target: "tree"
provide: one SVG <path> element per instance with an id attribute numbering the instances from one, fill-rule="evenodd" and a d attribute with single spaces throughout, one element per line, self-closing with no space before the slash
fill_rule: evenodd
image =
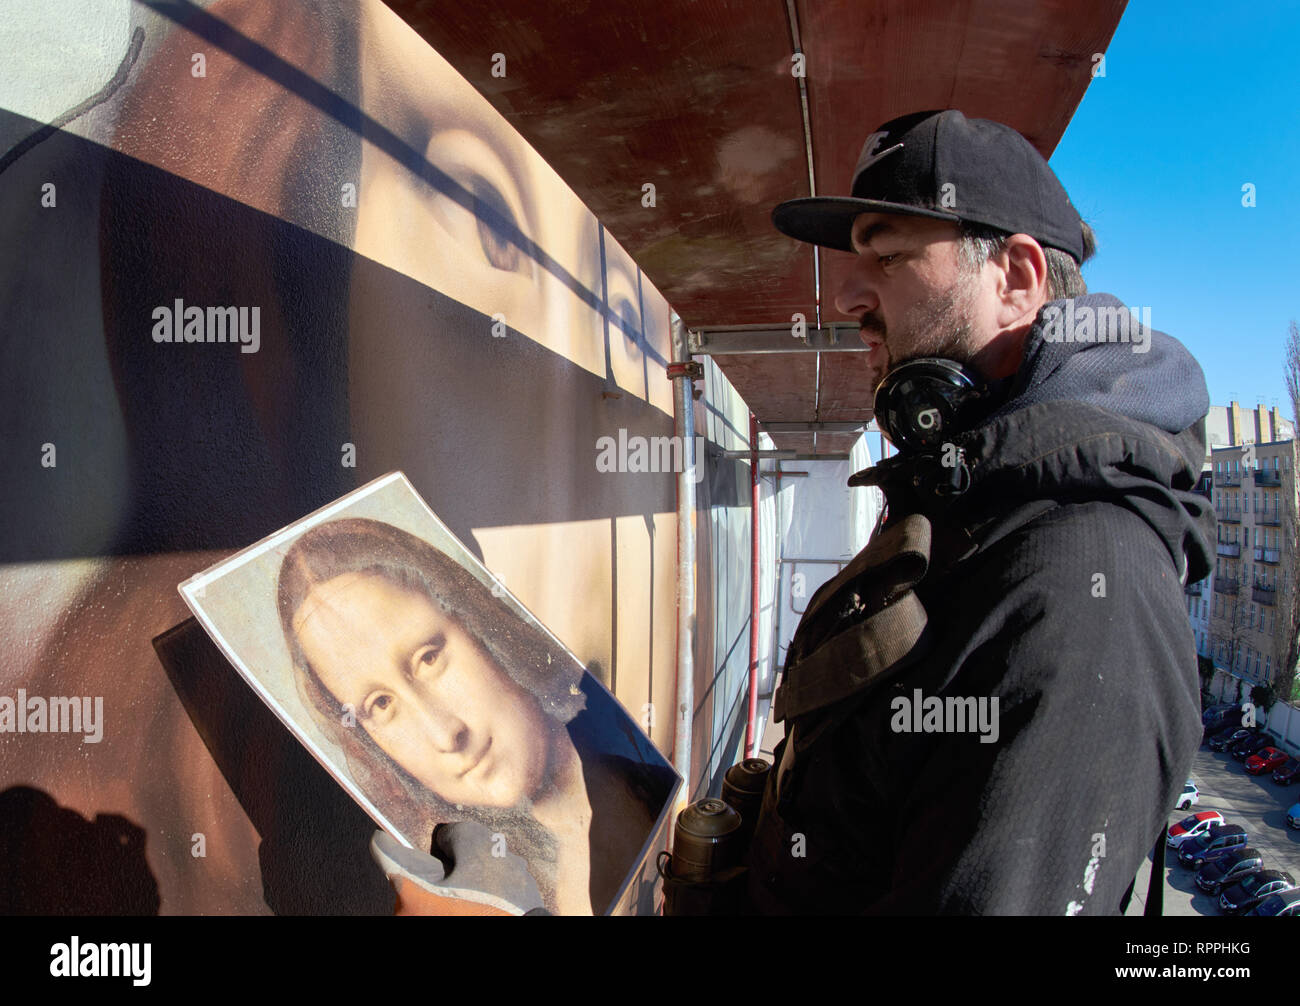
<path id="1" fill-rule="evenodd" d="M 1212 658 L 1197 654 L 1198 672 L 1201 683 L 1201 691 L 1203 708 L 1209 704 L 1211 697 L 1210 691 L 1215 673 L 1215 666 Z"/>

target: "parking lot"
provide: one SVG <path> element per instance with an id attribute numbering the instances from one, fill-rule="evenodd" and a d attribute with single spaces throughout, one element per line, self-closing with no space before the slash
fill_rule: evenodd
<path id="1" fill-rule="evenodd" d="M 1300 799 L 1300 785 L 1278 786 L 1268 775 L 1252 776 L 1227 753 L 1217 753 L 1202 745 L 1194 761 L 1191 777 L 1200 791 L 1200 802 L 1187 810 L 1171 815 L 1171 823 L 1194 811 L 1215 810 L 1223 814 L 1226 822 L 1243 826 L 1249 837 L 1249 845 L 1261 851 L 1265 868 L 1284 870 L 1300 881 L 1300 831 L 1287 828 L 1284 819 L 1286 809 Z M 1199 915 L 1220 915 L 1216 898 L 1202 893 L 1194 883 L 1195 871 L 1182 867 L 1171 849 L 1167 855 L 1163 914 L 1170 916 Z M 1149 860 L 1140 871 L 1128 915 L 1141 914 L 1144 908 L 1150 865 Z"/>

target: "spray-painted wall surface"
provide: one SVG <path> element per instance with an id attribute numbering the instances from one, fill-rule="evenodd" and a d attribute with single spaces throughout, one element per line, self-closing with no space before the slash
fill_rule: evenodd
<path id="1" fill-rule="evenodd" d="M 178 582 L 385 471 L 401 469 L 449 527 L 650 729 L 661 750 L 673 750 L 675 503 L 673 475 L 645 467 L 646 443 L 673 434 L 668 305 L 562 181 L 449 66 L 378 0 L 82 3 L 54 0 L 8 10 L 0 34 L 0 210 L 7 227 L 0 262 L 4 352 L 0 572 L 1 695 L 102 698 L 98 733 L 0 732 L 0 827 L 19 854 L 6 867 L 13 903 L 0 910 L 217 912 L 388 911 L 392 897 L 365 851 L 371 824 L 273 723 L 185 621 Z M 736 539 L 723 548 L 725 575 L 714 573 L 729 646 L 747 592 Z M 707 504 L 744 509 L 741 472 L 711 475 Z M 701 712 L 695 776 L 701 777 L 713 746 L 711 710 Z M 715 654 L 709 599 L 701 590 L 700 649 Z M 706 519 L 700 519 L 701 567 L 714 568 Z M 715 379 L 709 394 L 735 394 Z"/>

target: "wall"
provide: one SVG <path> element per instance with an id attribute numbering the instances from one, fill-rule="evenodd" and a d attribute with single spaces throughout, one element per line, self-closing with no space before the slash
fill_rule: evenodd
<path id="1" fill-rule="evenodd" d="M 131 868 L 84 853 L 50 883 L 85 910 L 92 889 L 117 909 L 171 913 L 388 910 L 386 887 L 368 862 L 369 824 L 315 775 L 294 744 L 255 734 L 247 694 L 186 634 L 177 583 L 375 476 L 400 468 L 448 526 L 641 720 L 674 708 L 676 519 L 673 475 L 642 471 L 624 455 L 612 471 L 597 470 L 601 440 L 672 435 L 668 305 L 573 193 L 467 83 L 379 1 L 51 4 L 16 11 L 0 28 L 0 318 L 4 318 L 3 459 L 7 475 L 0 499 L 0 693 L 104 698 L 103 740 L 87 745 L 79 736 L 0 734 L 0 796 L 9 833 L 37 848 L 73 833 L 119 837 Z M 710 463 L 700 523 L 702 674 L 733 690 L 738 672 L 732 644 L 747 614 L 747 466 Z M 234 306 L 248 310 L 240 341 L 159 341 L 162 315 L 182 308 Z M 716 371 L 699 406 L 711 438 L 733 444 L 743 404 Z M 714 771 L 714 732 L 730 729 L 734 695 L 700 711 L 699 775 Z M 653 716 L 652 739 L 671 754 L 673 716 Z"/>

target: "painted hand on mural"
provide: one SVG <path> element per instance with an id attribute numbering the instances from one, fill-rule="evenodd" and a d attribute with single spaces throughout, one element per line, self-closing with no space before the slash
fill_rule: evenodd
<path id="1" fill-rule="evenodd" d="M 477 822 L 458 822 L 442 826 L 434 832 L 434 846 L 439 850 L 439 857 L 406 848 L 385 832 L 377 831 L 371 841 L 371 854 L 392 882 L 397 896 L 395 915 L 520 915 L 544 909 L 543 899 L 523 859 L 507 851 L 504 835 L 494 834 Z"/>

